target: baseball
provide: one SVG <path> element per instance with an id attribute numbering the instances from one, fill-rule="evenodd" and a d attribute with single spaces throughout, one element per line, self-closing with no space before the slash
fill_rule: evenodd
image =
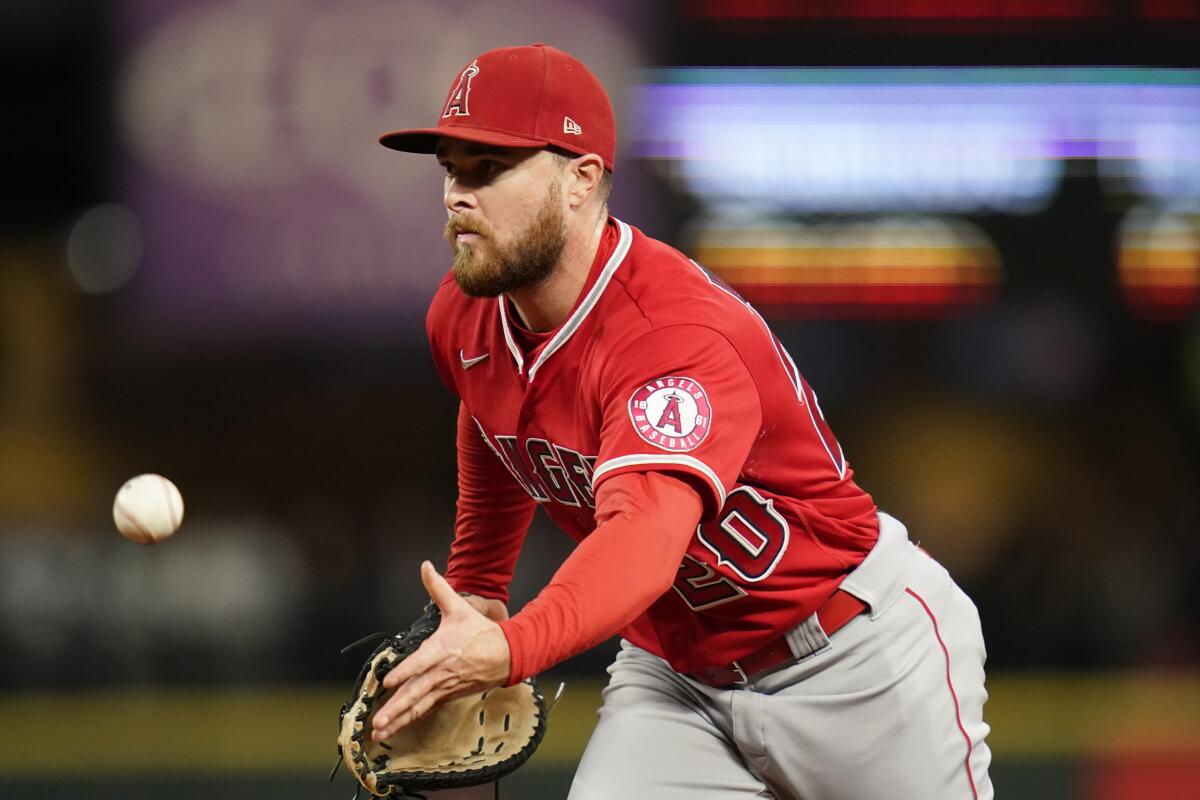
<path id="1" fill-rule="evenodd" d="M 167 538 L 175 532 L 182 522 L 184 509 L 181 495 L 177 487 L 168 479 L 155 473 L 146 473 L 128 480 L 117 493 L 113 505 L 113 519 L 121 534 L 132 541 L 145 545 L 152 545 Z"/>

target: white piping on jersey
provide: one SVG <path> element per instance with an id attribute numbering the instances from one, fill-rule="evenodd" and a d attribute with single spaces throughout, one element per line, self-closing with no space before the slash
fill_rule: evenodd
<path id="1" fill-rule="evenodd" d="M 488 436 L 482 424 L 477 418 L 472 415 L 471 418 L 477 427 L 482 438 L 492 452 L 511 470 L 506 460 L 501 452 L 492 442 Z"/>
<path id="2" fill-rule="evenodd" d="M 839 441 L 838 445 L 841 458 L 840 462 L 834 458 L 828 444 L 825 439 L 813 414 L 813 407 L 816 406 L 817 411 L 824 421 L 824 414 L 820 407 L 815 392 L 811 393 L 812 402 L 808 404 L 809 415 L 815 431 L 828 455 L 838 470 L 839 478 L 844 478 L 846 465 L 843 451 Z"/>
<path id="3" fill-rule="evenodd" d="M 726 493 L 720 480 L 716 474 L 708 465 L 696 458 L 689 456 L 676 454 L 650 455 L 634 455 L 619 456 L 595 467 L 592 477 L 593 490 L 597 479 L 603 474 L 609 471 L 633 465 L 673 465 L 688 466 L 702 473 L 709 481 L 717 492 L 719 500 L 719 508 L 724 506 L 726 501 Z"/>
<path id="4" fill-rule="evenodd" d="M 506 343 L 516 363 L 518 374 L 523 374 L 524 360 L 521 350 L 516 343 L 511 333 L 507 316 L 507 301 L 503 292 L 498 298 L 502 329 Z"/>
<path id="5" fill-rule="evenodd" d="M 705 277 L 709 284 L 741 303 L 759 322 L 770 339 L 773 347 L 796 392 L 798 402 L 807 406 L 809 415 L 816 434 L 841 479 L 845 479 L 846 461 L 840 443 L 838 443 L 840 460 L 834 457 L 813 415 L 812 406 L 818 402 L 814 391 L 811 403 L 806 401 L 803 381 L 796 365 L 790 354 L 777 339 L 764 319 L 751 304 L 719 284 L 713 281 L 707 270 L 693 259 L 688 261 Z M 818 406 L 818 410 L 824 420 L 824 415 Z"/>
<path id="6" fill-rule="evenodd" d="M 542 349 L 534 363 L 530 366 L 527 376 L 527 381 L 532 382 L 541 365 L 571 337 L 598 302 L 615 272 L 627 255 L 632 242 L 632 231 L 628 225 L 614 218 L 619 230 L 619 239 L 614 251 L 602 269 L 596 281 L 576 310 Z M 502 294 L 498 298 L 502 326 L 506 342 L 518 367 L 518 374 L 522 374 L 524 360 L 509 328 L 506 297 Z"/>

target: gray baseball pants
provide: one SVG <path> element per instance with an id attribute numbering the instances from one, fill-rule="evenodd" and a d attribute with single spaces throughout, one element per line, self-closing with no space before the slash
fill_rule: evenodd
<path id="1" fill-rule="evenodd" d="M 578 769 L 568 800 L 745 800 L 752 797 L 785 800 L 992 800 L 987 724 L 983 721 L 985 652 L 977 610 L 941 565 L 909 542 L 903 525 L 881 513 L 881 538 L 864 563 L 850 574 L 841 587 L 866 602 L 870 609 L 827 638 L 813 616 L 787 637 L 799 661 L 739 688 L 715 689 L 674 672 L 665 661 L 625 641 L 612 667 L 598 722 Z"/>

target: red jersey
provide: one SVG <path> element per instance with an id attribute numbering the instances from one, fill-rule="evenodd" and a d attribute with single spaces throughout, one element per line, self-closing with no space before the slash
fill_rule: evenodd
<path id="1" fill-rule="evenodd" d="M 674 249 L 611 217 L 585 286 L 566 322 L 546 336 L 521 331 L 506 298 L 467 298 L 448 274 L 430 306 L 427 327 L 436 367 L 489 448 L 460 448 L 460 484 L 487 492 L 496 507 L 460 511 L 447 576 L 457 589 L 504 598 L 534 502 L 578 542 L 595 530 L 595 490 L 603 481 L 623 472 L 663 471 L 686 478 L 702 495 L 705 513 L 686 551 L 673 586 L 620 634 L 684 672 L 730 662 L 747 654 L 807 618 L 866 555 L 879 535 L 872 498 L 858 487 L 810 387 L 760 315 L 718 279 Z"/>

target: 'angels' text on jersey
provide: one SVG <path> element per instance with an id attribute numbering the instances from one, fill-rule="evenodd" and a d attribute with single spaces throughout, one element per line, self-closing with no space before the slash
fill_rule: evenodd
<path id="1" fill-rule="evenodd" d="M 491 437 L 479 426 L 484 440 L 526 492 L 539 503 L 553 501 L 572 507 L 586 506 L 595 509 L 592 481 L 596 456 L 584 456 L 573 450 L 540 438 L 527 438 L 521 443 L 516 435 L 496 435 Z"/>

